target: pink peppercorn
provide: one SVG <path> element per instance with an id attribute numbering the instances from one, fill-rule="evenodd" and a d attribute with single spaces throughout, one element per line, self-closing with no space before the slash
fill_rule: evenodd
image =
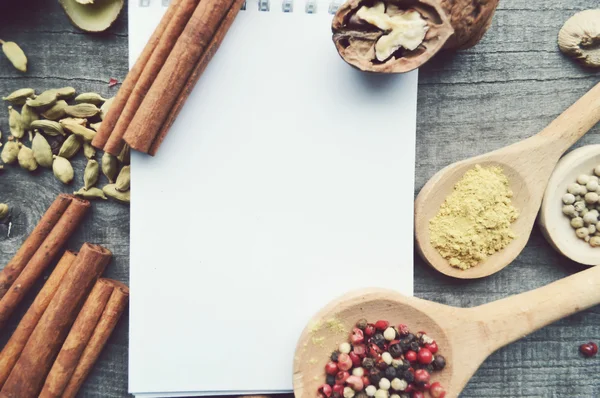
<path id="1" fill-rule="evenodd" d="M 419 391 L 413 391 L 412 394 L 412 398 L 425 398 L 425 396 L 423 392 Z"/>
<path id="2" fill-rule="evenodd" d="M 366 356 L 366 348 L 365 344 L 359 344 L 353 346 L 353 352 L 361 358 Z"/>
<path id="3" fill-rule="evenodd" d="M 420 349 L 417 355 L 419 363 L 426 365 L 430 364 L 433 360 L 433 356 L 431 351 L 430 350 L 426 348 L 421 348 L 423 349 Z"/>
<path id="4" fill-rule="evenodd" d="M 353 376 L 348 377 L 346 381 L 346 384 L 351 387 L 354 391 L 359 391 L 363 390 L 364 386 L 364 384 L 362 378 L 357 376 L 351 375 Z"/>
<path id="5" fill-rule="evenodd" d="M 326 374 L 330 375 L 334 375 L 337 374 L 338 370 L 338 366 L 336 362 L 331 361 L 327 363 L 325 367 Z"/>
<path id="6" fill-rule="evenodd" d="M 439 382 L 436 382 L 432 384 L 430 389 L 430 393 L 433 398 L 445 398 L 446 392 Z"/>
<path id="7" fill-rule="evenodd" d="M 364 333 L 361 329 L 357 328 L 354 328 L 350 337 L 350 342 L 351 340 L 352 345 L 360 344 L 364 342 Z"/>
<path id="8" fill-rule="evenodd" d="M 380 348 L 376 345 L 372 343 L 369 346 L 369 356 L 371 356 L 373 358 L 378 358 L 381 354 L 382 352 Z"/>
<path id="9" fill-rule="evenodd" d="M 385 331 L 389 326 L 389 322 L 384 320 L 378 320 L 375 324 L 375 328 L 380 331 Z"/>
<path id="10" fill-rule="evenodd" d="M 363 385 L 366 387 L 367 386 L 371 384 L 368 376 L 364 375 L 366 376 L 362 376 Z"/>
<path id="11" fill-rule="evenodd" d="M 350 376 L 350 374 L 346 371 L 341 371 L 336 374 L 336 379 L 335 384 L 338 385 L 343 385 Z"/>
<path id="12" fill-rule="evenodd" d="M 367 325 L 364 330 L 364 335 L 368 337 L 372 337 L 376 332 L 376 330 L 375 325 L 371 324 L 367 324 Z"/>
<path id="13" fill-rule="evenodd" d="M 425 348 L 429 349 L 429 350 L 432 354 L 436 354 L 438 352 L 439 348 L 436 342 L 434 340 L 433 342 L 429 344 L 425 344 Z"/>
<path id="14" fill-rule="evenodd" d="M 401 324 L 400 323 L 397 327 L 397 329 L 400 335 L 403 337 L 407 336 L 410 332 L 410 331 L 407 325 Z"/>
<path id="15" fill-rule="evenodd" d="M 337 384 L 333 386 L 333 392 L 336 393 L 343 395 L 344 385 L 342 384 Z"/>
<path id="16" fill-rule="evenodd" d="M 331 396 L 332 392 L 332 387 L 327 384 L 322 384 L 318 389 L 319 396 L 324 398 L 328 398 Z"/>
<path id="17" fill-rule="evenodd" d="M 340 354 L 338 358 L 338 368 L 343 371 L 346 371 L 352 368 L 353 363 L 349 355 L 350 354 Z"/>
<path id="18" fill-rule="evenodd" d="M 417 359 L 417 353 L 414 351 L 410 350 L 405 353 L 405 359 L 409 361 L 410 362 L 415 362 Z"/>
<path id="19" fill-rule="evenodd" d="M 430 374 L 424 369 L 417 369 L 419 370 L 415 370 L 414 377 L 414 381 L 417 386 L 425 386 L 430 380 Z"/>
<path id="20" fill-rule="evenodd" d="M 360 366 L 361 362 L 361 360 L 359 356 L 354 352 L 351 352 L 348 354 L 353 366 L 358 367 L 356 366 Z"/>
<path id="21" fill-rule="evenodd" d="M 595 356 L 598 351 L 598 346 L 594 343 L 592 342 L 588 342 L 590 343 L 582 344 L 579 348 L 580 352 L 585 356 L 587 357 L 591 357 Z"/>

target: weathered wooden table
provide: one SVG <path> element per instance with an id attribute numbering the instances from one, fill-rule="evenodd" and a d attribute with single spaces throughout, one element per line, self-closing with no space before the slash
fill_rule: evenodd
<path id="1" fill-rule="evenodd" d="M 489 33 L 478 46 L 463 53 L 440 55 L 421 71 L 419 88 L 416 193 L 435 172 L 449 163 L 502 147 L 536 133 L 600 80 L 600 72 L 582 68 L 563 56 L 557 49 L 556 36 L 564 21 L 578 10 L 598 7 L 598 0 L 502 0 Z M 0 5 L 0 39 L 17 41 L 27 53 L 30 67 L 27 74 L 18 73 L 0 56 L 0 93 L 5 94 L 19 88 L 30 87 L 40 90 L 72 85 L 80 91 L 95 91 L 107 96 L 115 95 L 117 88 L 108 88 L 108 78 L 123 79 L 127 71 L 127 27 L 125 14 L 106 34 L 90 35 L 73 28 L 56 1 L 39 0 L 19 1 L 3 0 Z M 600 306 L 552 325 L 499 351 L 487 360 L 464 391 L 462 397 L 600 397 L 600 357 L 585 360 L 578 353 L 579 343 L 600 339 Z M 415 295 L 455 306 L 473 306 L 539 287 L 580 270 L 578 265 L 560 256 L 550 247 L 536 228 L 526 249 L 510 267 L 486 279 L 474 281 L 458 281 L 439 275 L 415 255 Z M 31 174 L 16 167 L 7 166 L 0 174 L 0 201 L 11 204 L 13 225 L 9 237 L 7 225 L 0 225 L 0 264 L 6 264 L 58 192 L 71 192 L 80 186 L 63 186 L 47 169 Z M 87 221 L 69 243 L 69 248 L 78 249 L 85 240 L 103 245 L 114 252 L 114 260 L 107 270 L 108 276 L 128 283 L 129 237 L 129 208 L 111 201 L 95 203 Z M 128 316 L 124 316 L 80 394 L 86 397 L 122 397 L 127 395 L 127 368 Z M 580 140 L 580 144 L 600 143 L 600 125 Z M 0 109 L 0 125 L 5 141 L 8 131 L 7 112 L 4 104 Z M 78 182 L 85 162 L 81 153 L 74 162 Z M 4 343 L 10 330 L 17 325 L 15 321 L 3 332 L 0 343 Z"/>

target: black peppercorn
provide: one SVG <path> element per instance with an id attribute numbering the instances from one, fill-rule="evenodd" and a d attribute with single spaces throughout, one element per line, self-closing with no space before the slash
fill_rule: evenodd
<path id="1" fill-rule="evenodd" d="M 408 370 L 406 370 L 403 375 L 403 379 L 409 384 L 414 382 L 414 374 Z"/>
<path id="2" fill-rule="evenodd" d="M 382 377 L 380 370 L 376 368 L 369 370 L 369 380 L 371 383 L 372 384 L 377 386 Z"/>
<path id="3" fill-rule="evenodd" d="M 334 362 L 338 362 L 340 352 L 339 351 L 335 351 L 331 354 L 330 359 Z"/>
<path id="4" fill-rule="evenodd" d="M 392 344 L 388 349 L 388 351 L 391 355 L 394 358 L 398 358 L 402 355 L 403 351 L 401 346 L 400 343 L 395 343 L 397 344 Z"/>
<path id="5" fill-rule="evenodd" d="M 433 364 L 434 369 L 438 370 L 442 370 L 446 366 L 446 362 L 444 357 L 441 355 L 436 355 L 432 364 Z"/>
<path id="6" fill-rule="evenodd" d="M 434 366 L 431 364 L 424 366 L 421 368 L 424 369 L 430 374 L 434 371 Z"/>
<path id="7" fill-rule="evenodd" d="M 377 363 L 376 365 L 380 370 L 384 370 L 388 368 L 388 366 L 386 362 L 380 359 Z"/>
<path id="8" fill-rule="evenodd" d="M 404 338 L 410 342 L 414 341 L 415 339 L 415 335 L 411 333 L 410 333 Z"/>
<path id="9" fill-rule="evenodd" d="M 406 360 L 401 360 L 403 361 L 399 364 L 398 369 L 405 370 L 409 369 L 410 367 L 410 363 Z"/>
<path id="10" fill-rule="evenodd" d="M 395 368 L 391 366 L 387 368 L 384 373 L 386 378 L 389 380 L 394 380 L 392 379 L 396 378 L 397 373 Z"/>
<path id="11" fill-rule="evenodd" d="M 380 348 L 383 349 L 385 345 L 386 341 L 382 333 L 377 333 L 372 337 L 371 342 L 375 344 Z"/>
<path id="12" fill-rule="evenodd" d="M 366 319 L 362 318 L 364 319 L 360 319 L 356 324 L 356 327 L 362 330 L 364 330 L 366 327 L 368 323 Z"/>
<path id="13" fill-rule="evenodd" d="M 371 358 L 367 357 L 363 359 L 362 364 L 363 368 L 369 370 L 375 367 L 375 361 Z"/>
<path id="14" fill-rule="evenodd" d="M 361 391 L 357 393 L 354 398 L 368 398 L 368 396 L 365 391 Z"/>
<path id="15" fill-rule="evenodd" d="M 419 342 L 413 341 L 414 342 L 410 343 L 410 349 L 413 351 L 418 352 L 420 348 L 420 347 L 418 343 Z"/>
<path id="16" fill-rule="evenodd" d="M 399 343 L 401 348 L 402 348 L 403 352 L 410 350 L 410 343 L 412 342 L 406 339 L 402 339 Z"/>
<path id="17" fill-rule="evenodd" d="M 326 384 L 331 385 L 329 386 L 334 386 L 336 381 L 335 375 L 327 375 L 326 378 Z"/>

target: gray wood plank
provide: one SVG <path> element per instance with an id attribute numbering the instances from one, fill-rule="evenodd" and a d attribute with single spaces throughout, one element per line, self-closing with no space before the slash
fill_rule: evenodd
<path id="1" fill-rule="evenodd" d="M 582 68 L 563 56 L 557 49 L 556 36 L 564 21 L 576 11 L 599 6 L 596 0 L 503 0 L 500 5 L 491 28 L 481 43 L 473 49 L 455 54 L 440 54 L 420 71 L 416 181 L 415 194 L 436 171 L 452 162 L 502 147 L 536 133 L 600 79 L 600 72 Z M 108 32 L 98 35 L 84 34 L 71 25 L 56 2 L 5 0 L 0 5 L 0 39 L 17 41 L 28 54 L 30 69 L 25 76 L 13 70 L 4 58 L 0 56 L 0 94 L 27 86 L 40 90 L 69 85 L 81 91 L 96 91 L 111 97 L 118 88 L 109 88 L 107 82 L 112 77 L 122 80 L 127 72 L 127 26 L 125 13 Z M 497 352 L 484 363 L 461 396 L 471 397 L 600 397 L 600 360 L 584 360 L 577 354 L 578 345 L 589 340 L 600 340 L 600 308 L 596 307 L 556 323 Z M 460 307 L 473 306 L 545 285 L 580 270 L 579 266 L 555 253 L 536 228 L 527 247 L 512 265 L 496 275 L 477 281 L 457 281 L 438 274 L 415 255 L 415 294 L 420 297 Z M 0 225 L 0 265 L 8 261 L 58 192 L 70 192 L 79 187 L 85 161 L 80 153 L 74 162 L 76 184 L 68 187 L 59 183 L 47 169 L 31 174 L 16 167 L 6 167 L 0 174 L 0 202 L 9 202 L 13 208 L 11 235 L 7 237 L 7 225 Z M 106 272 L 109 276 L 128 283 L 129 237 L 129 209 L 115 202 L 95 203 L 85 223 L 67 245 L 75 250 L 86 240 L 103 245 L 114 251 L 115 259 Z M 121 322 L 81 392 L 82 397 L 122 397 L 127 395 L 127 331 L 128 315 Z M 600 129 L 598 125 L 576 145 L 600 143 Z M 0 106 L 0 129 L 6 134 L 8 130 L 6 106 Z M 31 298 L 20 308 L 8 330 L 13 329 Z M 0 344 L 7 340 L 7 332 L 0 336 Z"/>

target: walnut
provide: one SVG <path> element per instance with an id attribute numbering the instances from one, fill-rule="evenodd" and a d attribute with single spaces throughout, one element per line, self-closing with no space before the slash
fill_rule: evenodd
<path id="1" fill-rule="evenodd" d="M 368 0 L 350 0 L 338 10 L 332 22 L 333 40 L 340 55 L 346 62 L 364 71 L 391 73 L 403 73 L 417 68 L 426 62 L 441 49 L 453 32 L 450 22 L 437 0 L 394 0 L 373 2 Z"/>
<path id="2" fill-rule="evenodd" d="M 472 47 L 478 43 L 489 28 L 496 8 L 500 0 L 439 0 L 443 9 L 450 19 L 451 24 L 454 30 L 454 35 L 445 43 L 445 48 L 450 49 L 464 49 Z"/>
<path id="3" fill-rule="evenodd" d="M 592 67 L 600 67 L 600 8 L 593 10 L 588 10 L 580 12 L 571 17 L 564 25 L 560 31 L 558 37 L 558 45 L 562 52 L 580 61 L 587 66 Z"/>

